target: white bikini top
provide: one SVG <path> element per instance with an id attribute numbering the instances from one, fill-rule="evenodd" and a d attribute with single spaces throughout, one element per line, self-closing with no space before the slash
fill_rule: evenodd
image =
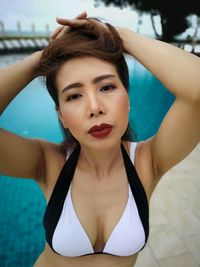
<path id="1" fill-rule="evenodd" d="M 135 254 L 141 250 L 144 247 L 147 240 L 148 232 L 147 222 L 141 221 L 141 214 L 144 214 L 144 210 L 139 213 L 136 202 L 129 184 L 129 194 L 126 206 L 119 220 L 112 231 L 104 247 L 103 251 L 95 251 L 87 234 L 80 222 L 74 207 L 71 194 L 71 183 L 70 181 L 68 192 L 60 209 L 59 216 L 57 216 L 58 220 L 52 221 L 53 229 L 49 228 L 50 235 L 47 234 L 47 240 L 53 250 L 57 253 L 63 256 L 73 257 L 97 254 L 109 254 L 119 256 L 127 256 Z M 134 160 L 135 150 L 137 143 L 131 143 L 131 148 L 130 152 L 132 163 Z M 44 218 L 44 223 L 46 230 L 48 229 L 46 221 L 47 221 L 47 214 Z M 144 196 L 140 196 L 140 201 L 144 201 Z M 67 190 L 62 187 L 62 191 Z M 69 152 L 67 158 L 68 158 L 71 152 Z M 146 227 L 146 233 L 144 232 Z M 51 211 L 52 207 L 50 207 Z"/>

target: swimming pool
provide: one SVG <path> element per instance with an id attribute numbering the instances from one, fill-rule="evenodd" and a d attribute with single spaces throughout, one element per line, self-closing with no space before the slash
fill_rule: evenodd
<path id="1" fill-rule="evenodd" d="M 30 180 L 0 176 L 0 194 L 1 198 L 0 205 L 0 267 L 27 267 L 32 266 L 38 256 L 41 252 L 44 246 L 44 231 L 42 223 L 43 216 L 46 204 L 45 200 L 36 182 Z M 62 141 L 62 136 L 59 126 L 53 103 L 44 86 L 40 79 L 35 79 L 13 100 L 0 119 L 0 126 L 15 133 L 28 137 L 34 137 L 47 139 L 51 141 L 58 142 Z M 155 134 L 164 116 L 174 100 L 174 96 L 166 90 L 162 84 L 146 69 L 137 62 L 133 60 L 128 61 L 130 72 L 130 98 L 131 102 L 130 123 L 135 133 L 136 141 L 143 140 Z M 3 65 L 2 61 L 7 62 L 5 57 L 0 57 L 0 65 Z M 13 61 L 14 55 L 9 60 Z"/>

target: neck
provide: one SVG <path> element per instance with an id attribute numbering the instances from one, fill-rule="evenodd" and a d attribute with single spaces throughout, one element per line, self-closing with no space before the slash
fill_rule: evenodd
<path id="1" fill-rule="evenodd" d="M 119 143 L 114 146 L 110 148 L 104 149 L 97 149 L 82 145 L 81 144 L 80 159 L 80 167 L 81 167 L 85 170 L 89 170 L 90 174 L 94 177 L 99 180 L 107 179 L 110 175 L 114 167 L 115 166 L 119 166 L 123 163 L 122 159 L 123 161 L 121 150 L 121 143 Z"/>

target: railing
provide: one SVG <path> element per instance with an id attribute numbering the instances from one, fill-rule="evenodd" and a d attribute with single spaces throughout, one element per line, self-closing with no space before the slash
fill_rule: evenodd
<path id="1" fill-rule="evenodd" d="M 35 51 L 40 50 L 47 46 L 49 42 L 50 31 L 49 30 L 49 25 L 50 24 L 46 23 L 45 28 L 43 32 L 36 31 L 36 28 L 34 23 L 31 24 L 31 26 L 30 31 L 26 31 L 22 30 L 22 26 L 20 21 L 17 21 L 16 26 L 17 30 L 13 31 L 6 30 L 5 27 L 4 23 L 1 19 L 0 22 L 0 54 L 21 53 L 31 52 Z"/>
<path id="2" fill-rule="evenodd" d="M 180 48 L 185 50 L 185 51 L 189 52 L 198 56 L 200 56 L 200 41 L 198 41 L 194 43 L 190 41 L 184 40 L 180 40 L 176 42 L 174 42 L 170 43 Z"/>
<path id="3" fill-rule="evenodd" d="M 35 34 L 34 36 L 30 35 L 19 35 L 21 36 L 13 35 L 3 35 L 5 36 L 0 35 L 0 54 L 20 53 L 34 52 L 35 51 L 40 50 L 44 48 L 48 45 L 49 41 L 49 36 L 45 35 L 39 35 Z"/>

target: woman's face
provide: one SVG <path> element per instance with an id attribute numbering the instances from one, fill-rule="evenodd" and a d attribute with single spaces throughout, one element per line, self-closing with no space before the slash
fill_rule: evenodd
<path id="1" fill-rule="evenodd" d="M 59 109 L 58 111 L 60 119 L 64 127 L 69 129 L 73 136 L 78 140 L 80 144 L 99 148 L 103 145 L 108 148 L 120 141 L 128 125 L 129 101 L 128 95 L 118 75 L 114 65 L 106 61 L 90 56 L 81 57 L 72 59 L 63 64 L 58 73 L 56 78 L 56 82 L 58 90 Z M 102 138 L 97 138 L 88 133 L 89 129 L 95 125 L 99 125 L 103 123 L 111 124 L 113 127 L 111 132 L 106 136 Z"/>

